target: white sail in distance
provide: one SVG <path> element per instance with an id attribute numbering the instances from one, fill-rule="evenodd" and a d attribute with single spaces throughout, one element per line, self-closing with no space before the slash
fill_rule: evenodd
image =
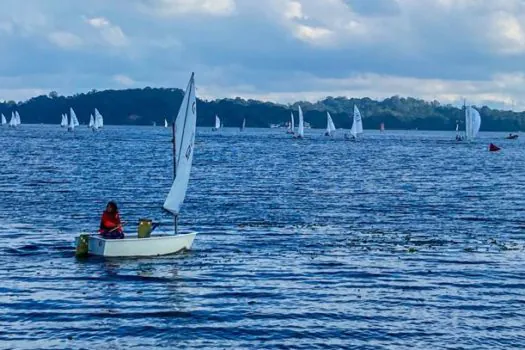
<path id="1" fill-rule="evenodd" d="M 219 129 L 221 126 L 221 122 L 219 117 L 218 116 L 217 114 L 215 117 L 215 129 Z"/>
<path id="2" fill-rule="evenodd" d="M 96 107 L 94 110 L 94 127 L 95 129 L 99 129 L 103 127 L 103 117 Z"/>
<path id="3" fill-rule="evenodd" d="M 351 134 L 356 138 L 358 134 L 363 133 L 362 118 L 361 114 L 357 106 L 355 105 L 354 104 L 353 122 L 351 130 Z"/>
<path id="4" fill-rule="evenodd" d="M 336 130 L 336 129 L 331 116 L 329 112 L 327 112 L 327 122 L 326 135 L 331 136 Z"/>
<path id="5" fill-rule="evenodd" d="M 15 113 L 13 112 L 12 111 L 11 116 L 9 123 L 10 128 L 11 127 L 15 127 L 17 126 Z"/>
<path id="6" fill-rule="evenodd" d="M 7 123 L 7 121 L 5 116 L 2 112 L 1 117 L 1 125 L 6 125 Z"/>
<path id="7" fill-rule="evenodd" d="M 192 73 L 175 122 L 175 136 L 174 141 L 176 145 L 175 162 L 176 175 L 171 188 L 163 206 L 168 211 L 175 215 L 178 215 L 186 194 L 189 181 L 194 150 L 194 142 L 196 130 L 197 107 L 196 103 L 194 74 Z"/>
<path id="8" fill-rule="evenodd" d="M 304 121 L 303 114 L 302 110 L 300 106 L 298 106 L 299 116 L 299 120 L 298 129 L 297 133 L 298 137 L 303 138 L 304 136 Z"/>
<path id="9" fill-rule="evenodd" d="M 477 135 L 480 129 L 481 123 L 481 117 L 479 113 L 476 109 L 471 106 L 467 106 L 465 110 L 466 139 L 470 141 L 474 139 Z"/>
<path id="10" fill-rule="evenodd" d="M 95 122 L 94 119 L 93 114 L 90 114 L 90 117 L 88 126 L 89 128 L 93 128 L 95 126 Z"/>

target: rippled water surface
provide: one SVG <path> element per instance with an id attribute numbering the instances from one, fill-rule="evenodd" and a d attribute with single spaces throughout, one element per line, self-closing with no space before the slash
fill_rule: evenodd
<path id="1" fill-rule="evenodd" d="M 285 348 L 428 349 L 433 348 L 504 349 L 525 347 L 525 264 L 523 215 L 525 180 L 523 140 L 506 141 L 501 134 L 482 133 L 474 144 L 455 144 L 453 132 L 369 132 L 357 143 L 325 139 L 319 130 L 307 130 L 307 140 L 291 140 L 282 129 L 213 132 L 199 129 L 191 180 L 180 223 L 184 229 L 199 231 L 192 251 L 179 255 L 147 259 L 75 259 L 72 243 L 78 232 L 96 230 L 102 210 L 109 199 L 118 200 L 125 221 L 146 217 L 161 221 L 169 232 L 172 218 L 160 209 L 171 184 L 171 138 L 169 129 L 148 127 L 108 127 L 96 135 L 81 127 L 74 135 L 54 126 L 22 125 L 18 130 L 0 128 L 0 348 L 125 348 Z M 487 146 L 492 140 L 504 149 L 498 153 L 488 153 Z"/>

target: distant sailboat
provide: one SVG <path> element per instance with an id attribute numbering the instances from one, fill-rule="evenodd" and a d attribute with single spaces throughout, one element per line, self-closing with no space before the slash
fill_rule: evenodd
<path id="1" fill-rule="evenodd" d="M 19 115 L 18 111 L 15 112 L 16 120 L 16 126 L 18 126 L 22 124 L 21 121 L 20 115 Z"/>
<path id="2" fill-rule="evenodd" d="M 246 118 L 244 118 L 242 124 L 240 128 L 240 131 L 244 131 L 245 130 L 246 122 Z"/>
<path id="3" fill-rule="evenodd" d="M 300 106 L 298 106 L 299 117 L 299 121 L 297 133 L 294 136 L 294 138 L 298 138 L 303 139 L 304 137 L 304 121 L 303 114 L 302 110 Z"/>
<path id="4" fill-rule="evenodd" d="M 217 114 L 215 117 L 215 125 L 212 129 L 212 131 L 218 131 L 221 127 L 221 123 L 220 119 Z"/>
<path id="5" fill-rule="evenodd" d="M 350 131 L 351 136 L 352 134 L 352 139 L 355 140 L 357 139 L 357 135 L 363 133 L 362 118 L 361 114 L 357 106 L 355 105 L 354 104 L 353 122 L 352 127 Z M 348 140 L 349 137 L 345 135 Z"/>
<path id="6" fill-rule="evenodd" d="M 79 125 L 78 118 L 77 120 L 76 114 L 73 109 L 74 108 L 70 108 L 70 118 L 69 122 L 68 131 L 74 131 L 75 127 Z"/>
<path id="7" fill-rule="evenodd" d="M 1 117 L 1 125 L 3 126 L 7 124 L 7 122 L 6 118 L 2 112 Z"/>
<path id="8" fill-rule="evenodd" d="M 481 117 L 478 111 L 471 106 L 467 106 L 465 110 L 465 128 L 466 140 L 470 141 L 474 140 L 480 129 L 481 123 Z"/>
<path id="9" fill-rule="evenodd" d="M 16 117 L 13 111 L 11 114 L 11 117 L 9 123 L 9 127 L 16 127 L 17 123 L 16 125 Z"/>
<path id="10" fill-rule="evenodd" d="M 167 128 L 168 128 L 168 123 L 165 117 L 164 123 L 164 127 Z"/>
<path id="11" fill-rule="evenodd" d="M 103 117 L 96 107 L 94 110 L 94 125 L 93 130 L 98 130 L 102 128 L 104 124 L 103 119 Z"/>
<path id="12" fill-rule="evenodd" d="M 380 132 L 384 132 L 385 128 L 385 126 L 383 122 L 380 124 Z"/>
<path id="13" fill-rule="evenodd" d="M 291 120 L 289 126 L 286 132 L 288 134 L 294 134 L 295 131 L 294 120 L 293 112 L 291 112 L 291 116 L 290 114 Z"/>
<path id="14" fill-rule="evenodd" d="M 336 129 L 330 114 L 331 113 L 327 112 L 327 126 L 325 134 L 325 136 L 333 136 L 333 134 L 336 130 Z"/>
<path id="15" fill-rule="evenodd" d="M 94 128 L 95 124 L 94 118 L 92 113 L 91 115 L 90 113 L 90 118 L 88 126 L 88 128 Z"/>
<path id="16" fill-rule="evenodd" d="M 68 125 L 68 121 L 67 116 L 66 114 L 62 114 L 61 117 L 62 118 L 61 121 L 60 126 L 63 127 L 67 127 Z"/>

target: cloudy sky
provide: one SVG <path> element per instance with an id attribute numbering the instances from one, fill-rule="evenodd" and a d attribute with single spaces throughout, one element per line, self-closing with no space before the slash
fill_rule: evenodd
<path id="1" fill-rule="evenodd" d="M 23 99 L 54 90 L 64 95 L 96 89 L 140 87 L 185 87 L 190 71 L 195 71 L 199 96 L 208 99 L 239 96 L 282 102 L 319 99 L 329 95 L 338 96 L 384 98 L 392 95 L 411 96 L 457 104 L 465 96 L 471 103 L 510 108 L 513 102 L 516 110 L 525 110 L 525 0 L 179 0 L 0 0 L 0 99 Z"/>

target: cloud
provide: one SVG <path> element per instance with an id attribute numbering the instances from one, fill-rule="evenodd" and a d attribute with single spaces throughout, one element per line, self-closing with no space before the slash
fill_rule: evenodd
<path id="1" fill-rule="evenodd" d="M 53 32 L 48 35 L 49 41 L 54 44 L 61 48 L 66 49 L 73 49 L 78 47 L 82 45 L 82 41 L 77 35 L 67 32 L 63 32 L 59 31 L 57 32 Z"/>
<path id="2" fill-rule="evenodd" d="M 113 75 L 113 80 L 119 84 L 126 87 L 129 87 L 135 84 L 136 83 L 134 80 L 127 76 L 125 75 L 119 74 L 114 76 Z"/>
<path id="3" fill-rule="evenodd" d="M 217 16 L 226 16 L 231 14 L 235 11 L 236 5 L 234 0 L 147 0 L 142 2 L 142 8 L 148 12 L 163 17 L 178 16 L 188 14 L 203 14 Z"/>
<path id="4" fill-rule="evenodd" d="M 120 47 L 128 45 L 129 41 L 127 37 L 122 30 L 118 25 L 114 25 L 107 19 L 103 17 L 97 17 L 93 18 L 87 18 L 85 21 L 92 27 L 98 30 L 101 38 L 104 42 L 112 46 L 116 47 Z"/>
<path id="5" fill-rule="evenodd" d="M 3 0 L 3 6 L 10 9 L 0 13 L 0 52 L 10 52 L 0 56 L 0 81 L 6 97 L 12 89 L 20 97 L 22 92 L 53 90 L 63 93 L 75 93 L 95 89 L 149 86 L 184 87 L 190 71 L 196 71 L 198 92 L 209 99 L 237 95 L 289 102 L 293 99 L 321 98 L 327 95 L 369 96 L 379 98 L 397 94 L 451 101 L 465 96 L 474 103 L 485 101 L 495 106 L 514 100 L 517 106 L 525 106 L 524 76 L 525 68 L 525 2 L 521 0 L 494 1 L 490 0 L 263 0 L 134 0 L 120 1 L 92 0 L 88 2 L 49 0 Z"/>

